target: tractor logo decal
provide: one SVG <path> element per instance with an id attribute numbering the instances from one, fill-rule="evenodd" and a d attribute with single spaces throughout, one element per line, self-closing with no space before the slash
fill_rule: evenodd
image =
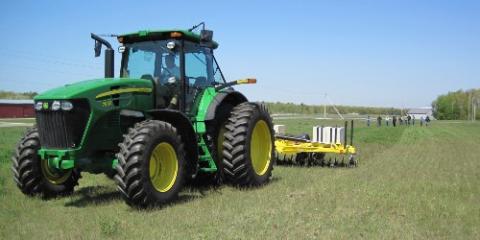
<path id="1" fill-rule="evenodd" d="M 137 92 L 138 93 L 150 93 L 152 92 L 152 88 L 119 88 L 121 89 L 116 89 L 98 94 L 96 97 L 96 99 L 105 97 L 118 94 L 129 93 Z"/>
<path id="2" fill-rule="evenodd" d="M 101 105 L 103 106 L 101 107 L 111 107 L 113 105 L 113 101 L 111 100 L 105 100 L 107 101 L 102 101 Z"/>

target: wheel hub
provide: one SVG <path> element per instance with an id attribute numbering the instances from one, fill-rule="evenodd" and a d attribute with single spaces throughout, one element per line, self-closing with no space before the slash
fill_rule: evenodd
<path id="1" fill-rule="evenodd" d="M 252 134 L 250 145 L 250 153 L 253 167 L 255 172 L 259 175 L 263 175 L 267 172 L 270 165 L 272 148 L 271 133 L 267 123 L 263 120 L 259 120 L 255 125 Z"/>
<path id="2" fill-rule="evenodd" d="M 170 190 L 173 186 L 176 180 L 178 172 L 178 161 L 176 153 L 174 149 L 170 143 L 162 142 L 156 146 L 151 155 L 149 165 L 149 174 L 151 182 L 155 189 L 160 192 L 166 192 Z"/>

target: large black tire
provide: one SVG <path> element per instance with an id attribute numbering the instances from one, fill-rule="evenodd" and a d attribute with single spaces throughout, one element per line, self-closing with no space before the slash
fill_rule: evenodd
<path id="1" fill-rule="evenodd" d="M 184 145 L 176 128 L 166 122 L 155 120 L 147 120 L 136 124 L 125 136 L 123 142 L 119 144 L 121 151 L 117 154 L 118 164 L 116 167 L 117 173 L 115 179 L 117 183 L 117 187 L 126 201 L 130 206 L 142 208 L 168 203 L 176 199 L 184 184 L 186 171 L 186 162 Z M 160 179 L 164 176 L 167 176 L 167 180 L 158 182 L 154 179 Z M 166 182 L 167 186 L 160 186 Z M 160 164 L 164 165 L 160 169 Z"/>
<path id="2" fill-rule="evenodd" d="M 226 180 L 233 185 L 241 187 L 257 186 L 265 184 L 270 180 L 274 161 L 274 141 L 272 121 L 266 107 L 263 104 L 257 103 L 244 102 L 234 107 L 226 125 L 226 129 L 223 154 L 223 168 Z"/>
<path id="3" fill-rule="evenodd" d="M 61 196 L 70 194 L 74 191 L 74 187 L 78 184 L 78 179 L 81 177 L 79 171 L 75 169 L 67 171 L 55 172 L 47 168 L 46 160 L 42 160 L 38 154 L 38 150 L 41 148 L 38 130 L 34 127 L 26 132 L 17 145 L 16 150 L 12 159 L 12 170 L 14 177 L 13 177 L 18 187 L 25 195 L 32 196 L 41 194 L 45 197 L 50 197 Z"/>

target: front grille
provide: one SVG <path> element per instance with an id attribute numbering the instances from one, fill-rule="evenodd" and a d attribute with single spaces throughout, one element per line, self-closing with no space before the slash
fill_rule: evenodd
<path id="1" fill-rule="evenodd" d="M 79 145 L 89 117 L 90 112 L 90 108 L 87 100 L 83 99 L 71 100 L 73 104 L 73 109 L 69 111 L 65 111 L 61 110 L 53 111 L 49 109 L 43 109 L 39 111 L 36 111 L 36 120 L 42 147 L 49 148 L 63 149 L 68 148 L 74 148 Z M 51 107 L 53 100 L 51 101 L 43 101 L 48 103 Z"/>

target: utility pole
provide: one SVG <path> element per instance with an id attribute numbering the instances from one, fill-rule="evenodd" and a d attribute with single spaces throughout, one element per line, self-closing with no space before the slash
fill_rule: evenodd
<path id="1" fill-rule="evenodd" d="M 327 93 L 325 93 L 324 106 L 324 110 L 323 117 L 326 118 L 326 114 L 327 100 Z"/>
<path id="2" fill-rule="evenodd" d="M 451 112 L 453 120 L 457 120 L 456 119 L 454 111 L 454 107 L 455 101 L 452 101 L 451 106 Z"/>
<path id="3" fill-rule="evenodd" d="M 336 112 L 338 115 L 343 120 L 344 118 L 340 113 L 338 109 L 337 109 L 335 105 L 327 95 L 325 95 L 326 99 L 327 100 L 328 100 L 330 104 Z"/>
<path id="4" fill-rule="evenodd" d="M 478 99 L 475 97 L 473 97 L 472 100 L 472 121 L 476 121 L 476 108 L 478 104 Z"/>
<path id="5" fill-rule="evenodd" d="M 473 105 L 468 105 L 467 103 L 467 119 L 472 119 L 472 115 L 471 115 L 473 111 Z M 473 104 L 473 93 L 471 93 L 469 91 L 468 96 L 468 102 L 472 104 Z"/>

